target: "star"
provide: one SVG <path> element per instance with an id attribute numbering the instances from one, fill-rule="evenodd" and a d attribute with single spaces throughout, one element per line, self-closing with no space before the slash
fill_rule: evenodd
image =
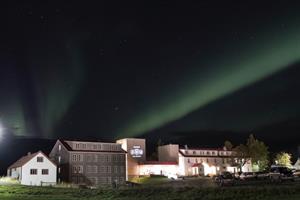
<path id="1" fill-rule="evenodd" d="M 114 108 L 114 111 L 118 111 L 119 109 L 118 105 L 117 107 L 116 105 Z"/>

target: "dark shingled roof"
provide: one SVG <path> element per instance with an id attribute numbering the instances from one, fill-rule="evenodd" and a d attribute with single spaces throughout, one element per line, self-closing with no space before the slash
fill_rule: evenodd
<path id="1" fill-rule="evenodd" d="M 57 165 L 51 161 L 42 151 L 38 151 L 38 152 L 30 154 L 27 155 L 22 157 L 14 163 L 7 168 L 9 169 L 21 167 L 23 166 L 33 158 L 40 153 L 42 154 L 47 158 L 55 165 Z"/>
<path id="2" fill-rule="evenodd" d="M 68 144 L 66 140 L 58 139 L 58 141 L 68 150 L 66 151 L 81 152 L 100 152 L 115 153 L 127 153 L 126 151 L 122 149 L 120 151 L 116 151 L 100 150 L 88 150 L 74 149 Z M 91 142 L 94 143 L 103 143 L 105 142 L 100 142 L 96 141 L 98 142 Z M 75 141 L 78 142 L 86 142 L 84 141 Z M 113 144 L 118 144 L 116 143 L 110 143 Z M 71 142 L 75 142 L 73 141 L 68 141 Z"/>
<path id="3" fill-rule="evenodd" d="M 40 151 L 32 154 L 29 154 L 25 156 L 22 157 L 14 163 L 8 167 L 8 169 L 20 167 L 27 163 L 29 161 L 39 153 L 40 153 Z"/>

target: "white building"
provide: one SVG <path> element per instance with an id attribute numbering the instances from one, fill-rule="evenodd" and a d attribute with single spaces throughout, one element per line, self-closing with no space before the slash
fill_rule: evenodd
<path id="1" fill-rule="evenodd" d="M 239 172 L 239 166 L 237 162 L 237 159 L 234 154 L 234 151 L 229 151 L 225 149 L 201 148 L 197 149 L 193 148 L 192 149 L 188 148 L 179 149 L 178 157 L 179 175 L 186 176 L 203 175 L 203 176 L 220 174 L 222 172 L 227 171 L 233 173 Z M 242 172 L 251 172 L 252 168 L 251 161 L 248 161 L 242 168 Z"/>
<path id="2" fill-rule="evenodd" d="M 234 151 L 230 151 L 225 148 L 180 148 L 178 144 L 171 144 L 160 146 L 158 148 L 158 161 L 147 161 L 145 156 L 146 154 L 146 145 L 145 139 L 129 138 L 124 138 L 116 142 L 122 144 L 122 148 L 127 152 L 126 161 L 127 180 L 130 180 L 135 177 L 149 175 L 161 175 L 170 177 L 187 176 L 211 176 L 219 174 L 222 172 L 227 171 L 234 173 L 240 171 L 237 158 Z M 252 165 L 250 160 L 242 168 L 242 172 L 252 172 Z"/>
<path id="3" fill-rule="evenodd" d="M 296 162 L 293 166 L 294 169 L 299 170 L 300 170 L 300 158 L 298 158 L 298 160 Z"/>
<path id="4" fill-rule="evenodd" d="M 7 172 L 7 176 L 13 178 L 18 179 L 22 185 L 33 185 L 37 186 L 54 185 L 56 184 L 57 176 L 57 167 L 43 152 L 39 151 L 40 152 L 32 153 L 34 154 L 29 153 L 25 156 L 21 158 L 14 163 L 10 166 L 8 167 Z"/>
<path id="5" fill-rule="evenodd" d="M 224 171 L 228 171 L 234 173 L 239 171 L 239 168 L 237 164 L 237 159 L 235 158 L 234 151 L 229 151 L 224 148 L 215 149 L 211 148 L 179 148 L 179 145 L 173 144 L 161 146 L 158 148 L 159 156 L 159 161 L 163 162 L 164 161 L 172 161 L 178 163 L 178 170 L 176 174 L 180 176 L 211 175 L 215 175 L 220 173 Z M 252 171 L 252 166 L 250 161 L 243 166 L 242 171 L 247 172 Z"/>

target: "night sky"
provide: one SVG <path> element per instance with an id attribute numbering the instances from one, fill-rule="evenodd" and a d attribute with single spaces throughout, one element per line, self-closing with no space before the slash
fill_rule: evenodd
<path id="1" fill-rule="evenodd" d="M 297 148 L 300 138 L 300 5 L 292 4 L 285 1 L 268 3 L 236 1 L 200 1 L 196 4 L 168 1 L 130 3 L 126 1 L 105 3 L 99 0 L 97 4 L 85 1 L 68 3 L 60 1 L 43 1 L 16 3 L 9 0 L 9 4 L 1 3 L 0 14 L 1 31 L 0 38 L 0 122 L 5 129 L 4 137 L 54 139 L 58 138 L 112 141 L 124 137 L 145 137 L 155 143 L 159 137 L 168 142 L 192 143 L 201 145 L 220 146 L 226 138 L 237 144 L 244 141 L 249 134 L 253 133 L 275 149 Z"/>

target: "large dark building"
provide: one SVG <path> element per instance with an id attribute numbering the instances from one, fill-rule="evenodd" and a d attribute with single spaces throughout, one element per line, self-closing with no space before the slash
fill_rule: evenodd
<path id="1" fill-rule="evenodd" d="M 77 141 L 68 141 L 58 140 L 52 150 L 49 156 L 57 165 L 57 174 L 58 182 L 67 182 L 76 184 L 95 185 L 100 185 L 111 184 L 114 182 L 118 184 L 123 184 L 126 179 L 126 161 L 125 163 L 126 152 L 122 149 L 120 144 L 114 143 L 89 142 Z"/>

